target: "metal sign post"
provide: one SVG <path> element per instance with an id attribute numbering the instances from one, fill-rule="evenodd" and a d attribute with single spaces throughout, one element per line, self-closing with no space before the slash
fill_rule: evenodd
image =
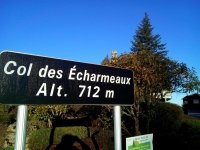
<path id="1" fill-rule="evenodd" d="M 26 138 L 26 130 L 27 118 L 27 114 L 28 106 L 26 105 L 19 105 L 18 107 L 17 118 L 16 131 L 15 146 L 15 150 L 25 150 Z"/>
<path id="2" fill-rule="evenodd" d="M 115 150 L 122 150 L 122 140 L 121 136 L 122 138 L 121 125 L 121 107 L 117 105 L 118 106 L 114 106 L 113 110 L 114 118 L 114 146 Z"/>

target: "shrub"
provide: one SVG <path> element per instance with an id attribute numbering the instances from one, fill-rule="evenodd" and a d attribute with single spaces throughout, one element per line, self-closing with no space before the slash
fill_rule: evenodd
<path id="1" fill-rule="evenodd" d="M 191 150 L 198 150 L 200 146 L 200 120 L 191 117 L 183 114 L 183 111 L 181 107 L 174 104 L 166 103 L 157 103 L 157 104 L 151 107 L 151 112 L 154 112 L 154 115 L 151 116 L 150 129 L 151 131 L 154 135 L 154 150 L 161 150 L 159 149 L 166 150 L 172 149 Z"/>
<path id="2" fill-rule="evenodd" d="M 156 150 L 160 150 L 160 149 L 164 150 L 173 149 L 180 149 L 181 142 L 181 136 L 182 135 L 178 134 L 181 127 L 184 113 L 181 107 L 174 104 L 169 103 L 165 103 L 159 102 L 160 103 L 151 104 L 150 106 L 149 115 L 145 114 L 144 113 L 139 116 L 141 117 L 140 119 L 144 125 L 140 124 L 142 125 L 142 128 L 140 129 L 145 129 L 144 123 L 145 121 L 143 120 L 149 119 L 149 132 L 147 133 L 153 133 L 154 135 L 154 149 Z M 146 112 L 148 111 L 144 111 L 142 112 Z M 141 133 L 145 133 L 144 131 Z M 144 107 L 143 107 L 141 108 L 146 108 Z"/>
<path id="3" fill-rule="evenodd" d="M 47 128 L 47 123 L 43 121 L 33 120 L 29 121 L 27 123 L 27 131 L 29 132 L 40 129 L 45 128 Z"/>
<path id="4" fill-rule="evenodd" d="M 6 114 L 0 114 L 0 122 L 3 123 L 9 123 L 11 119 L 10 120 L 10 115 Z"/>
<path id="5" fill-rule="evenodd" d="M 182 140 L 183 142 L 182 141 L 183 146 L 185 149 L 198 150 L 200 146 L 200 120 L 198 119 L 193 118 L 189 116 L 185 115 L 183 121 L 182 125 L 180 129 L 180 135 L 182 135 Z"/>
<path id="6" fill-rule="evenodd" d="M 6 124 L 15 122 L 16 118 L 16 113 L 11 111 L 10 113 L 9 109 L 12 107 L 8 105 L 4 105 L 0 104 L 0 123 L 2 123 Z"/>
<path id="7" fill-rule="evenodd" d="M 14 147 L 10 147 L 12 146 L 8 147 L 7 147 L 1 150 L 14 150 Z"/>
<path id="8" fill-rule="evenodd" d="M 200 120 L 187 115 L 184 115 L 183 120 L 183 125 L 191 126 L 192 127 L 197 129 L 198 128 L 199 130 L 200 126 Z"/>
<path id="9" fill-rule="evenodd" d="M 168 103 L 158 103 L 154 106 L 153 110 L 154 108 L 155 113 L 154 117 L 151 122 L 150 125 L 151 132 L 153 132 L 159 134 L 176 134 L 179 130 L 181 126 L 183 118 L 184 113 L 181 107 L 174 104 Z"/>

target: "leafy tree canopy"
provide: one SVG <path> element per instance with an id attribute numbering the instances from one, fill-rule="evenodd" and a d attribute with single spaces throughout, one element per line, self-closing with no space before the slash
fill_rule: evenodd
<path id="1" fill-rule="evenodd" d="M 140 134 L 139 127 L 139 108 L 141 102 L 146 102 L 146 112 L 149 116 L 149 110 L 150 103 L 160 101 L 164 97 L 163 92 L 165 90 L 172 92 L 192 92 L 200 89 L 200 83 L 194 69 L 188 68 L 186 64 L 170 59 L 167 55 L 166 44 L 161 43 L 161 38 L 159 34 L 153 34 L 153 28 L 150 22 L 149 16 L 145 13 L 145 15 L 141 23 L 136 31 L 136 33 L 131 42 L 131 52 L 122 54 L 117 57 L 113 57 L 109 58 L 108 55 L 102 62 L 103 65 L 113 66 L 125 68 L 133 70 L 134 74 L 134 104 L 130 107 L 123 107 L 122 114 L 123 114 L 134 122 L 134 127 L 133 131 L 134 135 Z M 128 134 L 130 127 L 123 127 Z"/>
<path id="2" fill-rule="evenodd" d="M 131 52 L 122 54 L 116 58 L 109 58 L 108 56 L 104 59 L 102 63 L 106 65 L 116 66 L 133 70 L 134 72 L 135 96 L 136 94 L 137 99 L 141 99 L 145 100 L 147 99 L 151 101 L 157 98 L 159 93 L 160 95 L 164 89 L 173 92 L 192 92 L 199 89 L 200 83 L 198 78 L 193 67 L 191 70 L 185 63 L 179 63 L 178 61 L 170 59 L 167 55 L 166 44 L 162 44 L 160 35 L 157 34 L 153 35 L 153 28 L 150 22 L 149 16 L 145 13 L 145 15 L 140 25 L 136 31 L 136 34 L 131 42 L 132 43 Z"/>

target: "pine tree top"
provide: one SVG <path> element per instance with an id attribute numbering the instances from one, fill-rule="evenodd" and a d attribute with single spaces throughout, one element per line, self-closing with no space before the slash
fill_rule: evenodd
<path id="1" fill-rule="evenodd" d="M 136 31 L 136 35 L 134 37 L 133 41 L 131 41 L 132 45 L 131 50 L 133 52 L 138 52 L 144 50 L 146 50 L 152 52 L 156 54 L 160 54 L 165 55 L 167 54 L 167 51 L 164 44 L 161 43 L 161 38 L 159 34 L 153 34 L 153 28 L 150 22 L 150 21 L 149 17 L 147 13 L 145 13 L 143 20 L 142 20 L 140 25 L 139 25 L 137 30 Z"/>

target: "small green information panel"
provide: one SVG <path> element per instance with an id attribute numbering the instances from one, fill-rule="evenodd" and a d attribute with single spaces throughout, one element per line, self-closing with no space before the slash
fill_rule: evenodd
<path id="1" fill-rule="evenodd" d="M 148 134 L 144 135 L 138 136 L 126 138 L 126 150 L 153 150 L 153 134 Z"/>
<path id="2" fill-rule="evenodd" d="M 72 61 L 39 56 L 14 52 L 5 51 L 0 54 L 0 103 L 9 104 L 71 104 L 102 105 L 106 104 L 115 105 L 132 105 L 134 100 L 133 91 L 134 90 L 133 83 L 133 72 L 130 70 L 111 67 L 91 64 Z"/>

